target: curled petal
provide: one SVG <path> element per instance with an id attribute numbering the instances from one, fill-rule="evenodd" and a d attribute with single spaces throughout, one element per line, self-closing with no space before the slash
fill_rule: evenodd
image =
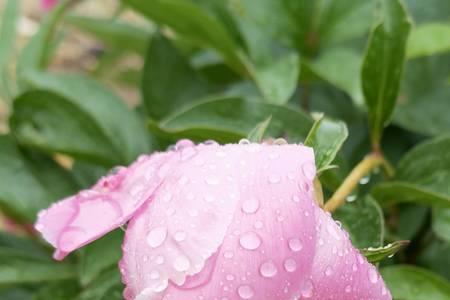
<path id="1" fill-rule="evenodd" d="M 102 178 L 97 184 L 90 189 L 82 191 L 75 195 L 54 204 L 49 208 L 40 212 L 35 227 L 40 232 L 46 240 L 56 248 L 54 258 L 60 260 L 74 250 L 87 244 L 120 226 L 129 220 L 132 216 L 152 194 L 162 181 L 163 176 L 160 177 L 161 167 L 164 163 L 165 170 L 172 165 L 168 162 L 172 153 L 164 153 L 150 156 L 143 156 L 128 168 L 122 167 L 118 168 L 116 173 Z"/>

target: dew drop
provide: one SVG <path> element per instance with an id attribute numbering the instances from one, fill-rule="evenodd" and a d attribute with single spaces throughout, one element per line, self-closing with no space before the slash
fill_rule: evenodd
<path id="1" fill-rule="evenodd" d="M 230 259 L 234 257 L 234 253 L 231 251 L 228 251 L 224 252 L 224 257 L 228 259 Z"/>
<path id="2" fill-rule="evenodd" d="M 290 250 L 292 250 L 294 252 L 298 252 L 302 250 L 303 249 L 303 245 L 299 238 L 293 238 L 289 240 L 288 243 Z"/>
<path id="3" fill-rule="evenodd" d="M 227 274 L 229 275 L 226 275 L 226 280 L 231 281 L 233 281 L 235 277 L 231 274 Z"/>
<path id="4" fill-rule="evenodd" d="M 346 197 L 346 201 L 349 202 L 354 202 L 357 198 L 357 196 L 355 195 L 350 195 Z"/>
<path id="5" fill-rule="evenodd" d="M 150 278 L 154 280 L 159 278 L 160 276 L 159 272 L 155 270 L 154 270 L 150 272 Z"/>
<path id="6" fill-rule="evenodd" d="M 202 143 L 205 145 L 217 145 L 219 144 L 215 141 L 213 140 L 207 140 Z"/>
<path id="7" fill-rule="evenodd" d="M 163 256 L 158 256 L 155 258 L 155 262 L 158 266 L 159 265 L 163 264 L 165 260 Z"/>
<path id="8" fill-rule="evenodd" d="M 221 182 L 220 181 L 217 177 L 209 177 L 205 179 L 205 182 L 209 185 L 217 185 Z"/>
<path id="9" fill-rule="evenodd" d="M 378 276 L 377 272 L 374 268 L 370 268 L 368 271 L 368 275 L 370 282 L 374 284 L 378 282 Z"/>
<path id="10" fill-rule="evenodd" d="M 261 244 L 261 240 L 257 234 L 253 232 L 248 232 L 240 236 L 239 242 L 241 246 L 245 249 L 249 250 L 253 250 L 257 249 L 260 245 Z"/>
<path id="11" fill-rule="evenodd" d="M 242 203 L 242 211 L 248 214 L 252 214 L 256 212 L 259 208 L 259 202 L 257 199 L 253 198 L 246 200 Z"/>
<path id="12" fill-rule="evenodd" d="M 174 238 L 177 242 L 181 242 L 185 240 L 187 235 L 186 232 L 182 231 L 179 231 L 175 233 Z"/>
<path id="13" fill-rule="evenodd" d="M 276 184 L 280 182 L 281 180 L 280 176 L 276 175 L 277 174 L 273 174 L 269 176 L 269 183 L 274 184 Z"/>
<path id="14" fill-rule="evenodd" d="M 295 270 L 297 269 L 297 265 L 294 259 L 290 258 L 289 258 L 284 261 L 284 267 L 286 271 L 291 273 L 296 271 Z"/>
<path id="15" fill-rule="evenodd" d="M 348 293 L 350 293 L 352 291 L 352 287 L 349 285 L 348 284 L 345 288 L 345 292 Z"/>
<path id="16" fill-rule="evenodd" d="M 263 228 L 263 224 L 264 225 L 262 221 L 256 221 L 254 224 L 254 228 L 259 229 Z"/>
<path id="17" fill-rule="evenodd" d="M 159 293 L 163 291 L 167 288 L 168 284 L 168 280 L 162 280 L 153 287 L 153 291 L 157 293 Z"/>
<path id="18" fill-rule="evenodd" d="M 148 233 L 147 238 L 147 243 L 150 247 L 155 248 L 156 248 L 162 245 L 165 240 L 167 236 L 167 228 L 163 226 L 161 227 L 157 227 L 153 229 Z"/>
<path id="19" fill-rule="evenodd" d="M 364 176 L 366 177 L 362 177 L 359 181 L 359 184 L 363 185 L 367 184 L 370 180 L 370 177 L 368 176 Z"/>
<path id="20" fill-rule="evenodd" d="M 303 284 L 301 288 L 300 293 L 303 298 L 309 298 L 313 297 L 314 293 L 314 286 L 311 280 L 306 280 Z"/>
<path id="21" fill-rule="evenodd" d="M 176 271 L 183 272 L 188 270 L 190 266 L 190 262 L 189 261 L 186 257 L 182 256 L 178 257 L 177 257 L 173 263 L 173 267 Z"/>
<path id="22" fill-rule="evenodd" d="M 316 174 L 315 173 L 315 168 L 313 164 L 309 162 L 302 165 L 302 171 L 305 177 L 309 180 L 313 180 Z"/>
<path id="23" fill-rule="evenodd" d="M 181 151 L 181 159 L 182 161 L 186 161 L 191 158 L 195 156 L 197 153 L 197 151 L 192 147 L 188 148 L 186 148 Z"/>
<path id="24" fill-rule="evenodd" d="M 252 143 L 247 139 L 242 139 L 239 141 L 239 145 L 248 145 Z"/>
<path id="25" fill-rule="evenodd" d="M 243 299 L 250 299 L 254 296 L 254 292 L 252 288 L 248 285 L 241 285 L 238 289 L 237 291 L 240 298 Z"/>
<path id="26" fill-rule="evenodd" d="M 333 274 L 333 270 L 331 266 L 327 266 L 325 270 L 325 275 L 327 276 L 331 276 Z"/>
<path id="27" fill-rule="evenodd" d="M 275 265 L 272 261 L 268 261 L 260 265 L 260 274 L 264 277 L 269 278 L 274 277 L 277 273 L 277 269 Z"/>

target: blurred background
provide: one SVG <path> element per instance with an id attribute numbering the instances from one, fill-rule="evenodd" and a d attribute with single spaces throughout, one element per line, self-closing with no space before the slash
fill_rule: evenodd
<path id="1" fill-rule="evenodd" d="M 353 243 L 360 249 L 375 248 L 408 239 L 411 243 L 392 257 L 382 260 L 379 266 L 397 300 L 450 299 L 450 0 L 310 0 L 110 0 L 58 1 L 56 6 L 46 7 L 38 0 L 0 0 L 0 300 L 55 299 L 99 300 L 121 299 L 122 286 L 117 264 L 123 232 L 118 230 L 69 257 L 64 263 L 53 263 L 48 245 L 41 241 L 32 228 L 37 212 L 57 200 L 89 186 L 116 165 L 127 165 L 140 154 L 163 150 L 182 137 L 200 141 L 212 139 L 222 143 L 237 142 L 271 115 L 265 138 L 283 137 L 290 142 L 304 142 L 319 114 L 325 114 L 327 139 L 335 145 L 314 144 L 316 152 L 323 149 L 331 159 L 320 176 L 326 198 L 330 197 L 353 167 L 372 151 L 381 151 L 396 169 L 396 175 L 389 179 L 377 168 L 361 180 L 357 188 L 334 215 L 350 233 Z M 373 103 L 383 103 L 379 112 Z"/>

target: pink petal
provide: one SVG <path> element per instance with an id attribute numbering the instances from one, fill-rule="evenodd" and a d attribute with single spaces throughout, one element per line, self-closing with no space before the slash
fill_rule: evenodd
<path id="1" fill-rule="evenodd" d="M 56 248 L 54 255 L 55 259 L 61 260 L 69 253 L 97 239 L 128 221 L 136 211 L 151 195 L 161 182 L 164 176 L 161 172 L 171 167 L 170 158 L 172 153 L 163 153 L 150 156 L 142 156 L 128 168 L 120 167 L 117 173 L 100 179 L 98 183 L 90 189 L 82 191 L 76 195 L 67 198 L 54 204 L 48 209 L 40 212 L 35 227 L 43 236 L 46 240 Z"/>
<path id="2" fill-rule="evenodd" d="M 58 0 L 41 0 L 41 5 L 45 10 L 49 10 L 53 8 L 58 2 Z"/>
<path id="3" fill-rule="evenodd" d="M 121 269 L 127 287 L 124 293 L 126 299 L 144 300 L 218 299 L 238 300 L 243 299 L 332 299 L 336 300 L 353 299 L 392 299 L 377 272 L 352 246 L 346 233 L 340 229 L 333 220 L 318 207 L 313 200 L 312 181 L 315 175 L 313 149 L 297 145 L 272 146 L 252 144 L 248 145 L 200 145 L 196 147 L 187 147 L 179 151 L 180 163 L 166 178 L 147 204 L 134 217 L 127 230 Z"/>

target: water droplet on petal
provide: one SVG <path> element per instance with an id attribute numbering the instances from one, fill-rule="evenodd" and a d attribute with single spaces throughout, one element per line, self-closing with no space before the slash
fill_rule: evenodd
<path id="1" fill-rule="evenodd" d="M 288 243 L 289 247 L 292 251 L 297 252 L 301 251 L 303 249 L 303 245 L 299 238 L 293 238 L 288 241 Z"/>
<path id="2" fill-rule="evenodd" d="M 261 240 L 257 234 L 253 232 L 248 232 L 240 236 L 239 242 L 241 246 L 245 249 L 249 250 L 253 250 L 257 249 L 260 245 L 261 244 Z"/>
<path id="3" fill-rule="evenodd" d="M 327 276 L 331 276 L 333 274 L 333 270 L 331 266 L 327 266 L 325 270 L 325 275 Z"/>
<path id="4" fill-rule="evenodd" d="M 153 291 L 157 293 L 159 293 L 163 291 L 167 288 L 168 284 L 168 280 L 163 280 L 159 282 L 153 287 Z"/>
<path id="5" fill-rule="evenodd" d="M 153 229 L 148 233 L 147 238 L 147 243 L 150 247 L 155 248 L 156 248 L 162 245 L 162 244 L 165 240 L 167 236 L 167 228 L 163 226 L 161 227 L 157 227 Z"/>
<path id="6" fill-rule="evenodd" d="M 274 184 L 276 184 L 280 182 L 281 180 L 280 176 L 276 175 L 277 174 L 273 174 L 269 176 L 269 183 Z"/>
<path id="7" fill-rule="evenodd" d="M 302 165 L 302 171 L 305 177 L 309 180 L 313 180 L 316 174 L 315 167 L 312 163 L 309 162 Z"/>
<path id="8" fill-rule="evenodd" d="M 262 264 L 261 263 L 260 270 L 260 274 L 264 277 L 271 278 L 269 277 L 274 277 L 277 273 L 277 269 L 275 265 L 272 261 L 269 261 Z"/>
<path id="9" fill-rule="evenodd" d="M 165 260 L 163 256 L 157 256 L 155 259 L 155 263 L 159 265 L 163 264 Z"/>
<path id="10" fill-rule="evenodd" d="M 243 285 L 238 288 L 238 295 L 239 295 L 241 299 L 250 299 L 254 296 L 254 292 L 252 288 L 248 285 Z"/>
<path id="11" fill-rule="evenodd" d="M 313 297 L 314 293 L 314 286 L 311 280 L 306 280 L 303 284 L 300 291 L 302 297 L 305 298 L 309 298 Z"/>
<path id="12" fill-rule="evenodd" d="M 252 143 L 247 139 L 242 139 L 239 141 L 239 145 L 248 145 Z"/>
<path id="13" fill-rule="evenodd" d="M 293 195 L 292 197 L 292 201 L 297 203 L 300 202 L 300 197 L 296 195 Z"/>
<path id="14" fill-rule="evenodd" d="M 252 214 L 256 212 L 258 210 L 259 206 L 259 202 L 257 199 L 253 198 L 246 200 L 242 203 L 242 211 L 248 214 Z"/>
<path id="15" fill-rule="evenodd" d="M 150 278 L 154 280 L 159 278 L 160 276 L 159 272 L 155 270 L 154 270 L 150 272 Z"/>
<path id="16" fill-rule="evenodd" d="M 368 271 L 368 275 L 370 282 L 374 284 L 378 282 L 378 275 L 376 270 L 374 269 L 376 268 L 371 267 Z"/>
<path id="17" fill-rule="evenodd" d="M 192 147 L 188 148 L 186 148 L 181 151 L 181 159 L 182 161 L 186 161 L 191 158 L 195 156 L 197 153 L 196 149 Z"/>
<path id="18" fill-rule="evenodd" d="M 174 238 L 177 242 L 181 242 L 185 240 L 187 235 L 186 232 L 182 231 L 179 231 L 175 233 Z"/>
<path id="19" fill-rule="evenodd" d="M 233 258 L 234 254 L 232 251 L 228 251 L 224 252 L 224 257 L 228 259 L 229 259 Z"/>
<path id="20" fill-rule="evenodd" d="M 297 269 L 297 265 L 295 260 L 291 258 L 289 258 L 284 261 L 284 267 L 286 271 L 291 273 L 296 271 L 295 270 Z"/>
<path id="21" fill-rule="evenodd" d="M 210 177 L 209 177 L 205 179 L 205 182 L 209 185 L 217 185 L 221 182 L 220 181 L 217 177 L 212 177 L 214 176 Z"/>
<path id="22" fill-rule="evenodd" d="M 188 270 L 190 266 L 190 262 L 189 261 L 186 257 L 182 256 L 178 257 L 177 257 L 173 263 L 173 268 L 178 271 L 181 272 L 187 271 Z"/>

